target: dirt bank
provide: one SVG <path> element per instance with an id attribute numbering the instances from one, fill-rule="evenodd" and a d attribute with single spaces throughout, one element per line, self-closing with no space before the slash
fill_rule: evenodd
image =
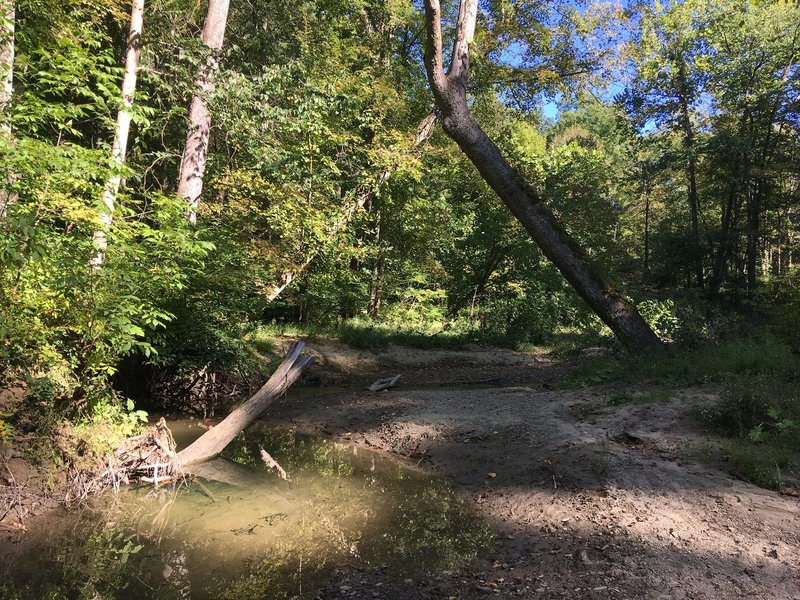
<path id="1" fill-rule="evenodd" d="M 414 581 L 395 581 L 385 570 L 343 572 L 318 596 L 366 598 L 755 598 L 800 599 L 800 501 L 752 486 L 690 459 L 715 444 L 687 415 L 692 407 L 701 407 L 713 400 L 714 390 L 690 389 L 681 391 L 638 388 L 621 390 L 626 402 L 607 402 L 620 394 L 620 388 L 599 387 L 580 391 L 551 389 L 566 367 L 549 357 L 495 350 L 429 351 L 394 348 L 372 354 L 325 342 L 310 345 L 319 358 L 316 373 L 321 382 L 353 385 L 357 388 L 314 397 L 299 391 L 274 406 L 269 420 L 403 456 L 442 474 L 469 493 L 481 514 L 493 524 L 501 540 L 493 555 L 467 571 L 430 575 Z M 402 387 L 376 394 L 359 390 L 376 378 L 402 373 Z"/>

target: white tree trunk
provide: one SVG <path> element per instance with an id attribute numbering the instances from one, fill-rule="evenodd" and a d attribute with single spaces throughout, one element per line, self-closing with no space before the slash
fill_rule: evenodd
<path id="1" fill-rule="evenodd" d="M 2 84 L 0 88 L 0 128 L 10 134 L 11 128 L 7 118 L 7 107 L 12 98 L 13 76 L 13 71 L 15 52 L 15 7 L 14 0 L 0 0 L 0 26 L 0 73 Z"/>
<path id="2" fill-rule="evenodd" d="M 115 164 L 120 167 L 125 163 L 130 125 L 132 117 L 131 112 L 134 100 L 142 39 L 144 0 L 133 0 L 132 5 L 124 74 L 121 90 L 122 98 L 122 105 L 118 113 L 115 134 L 112 149 L 112 159 Z M 108 178 L 105 184 L 102 199 L 104 205 L 101 214 L 101 229 L 95 232 L 93 238 L 93 243 L 96 253 L 92 261 L 93 267 L 98 268 L 102 265 L 107 245 L 107 231 L 113 220 L 117 197 L 121 181 L 121 176 L 117 173 Z"/>
<path id="3" fill-rule="evenodd" d="M 187 217 L 191 224 L 195 226 L 207 160 L 211 120 L 205 99 L 214 92 L 214 76 L 218 68 L 217 56 L 213 55 L 199 68 L 195 83 L 197 89 L 191 100 L 187 138 L 181 161 L 178 184 L 178 195 L 186 201 L 188 210 Z M 214 51 L 220 50 L 223 45 L 229 7 L 229 0 L 209 0 L 208 10 L 201 38 L 204 45 Z"/>
<path id="4" fill-rule="evenodd" d="M 0 136 L 7 136 L 13 145 L 11 125 L 8 115 L 13 92 L 13 72 L 15 52 L 15 5 L 14 0 L 0 0 L 0 75 L 2 82 L 0 89 Z M 0 218 L 5 216 L 7 209 L 15 200 L 15 195 L 6 190 L 0 190 Z M 13 175 L 6 173 L 7 183 L 11 183 Z"/>

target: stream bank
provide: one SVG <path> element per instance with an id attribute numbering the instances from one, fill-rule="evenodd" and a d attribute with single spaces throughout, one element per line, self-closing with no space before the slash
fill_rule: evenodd
<path id="1" fill-rule="evenodd" d="M 451 481 L 466 492 L 482 516 L 491 523 L 501 542 L 495 551 L 470 568 L 448 574 L 434 573 L 410 582 L 394 582 L 384 573 L 355 571 L 344 573 L 320 593 L 321 598 L 351 597 L 412 598 L 733 598 L 800 599 L 800 501 L 750 485 L 695 459 L 698 450 L 716 443 L 688 414 L 715 401 L 716 389 L 699 387 L 672 391 L 631 385 L 626 393 L 643 401 L 614 405 L 607 400 L 620 389 L 603 386 L 574 390 L 553 389 L 568 367 L 548 356 L 478 348 L 463 351 L 421 350 L 394 347 L 371 355 L 328 342 L 310 346 L 319 356 L 316 368 L 323 378 L 365 387 L 376 378 L 402 373 L 402 387 L 387 392 L 345 391 L 314 398 L 302 392 L 275 405 L 268 421 L 408 458 Z M 463 386 L 465 382 L 492 379 L 498 380 L 495 386 Z"/>
<path id="2" fill-rule="evenodd" d="M 467 504 L 494 531 L 495 544 L 477 553 L 478 559 L 441 567 L 419 568 L 410 573 L 394 566 L 353 560 L 337 564 L 314 588 L 304 588 L 302 597 L 410 599 L 450 598 L 714 598 L 800 599 L 800 504 L 797 499 L 751 486 L 697 460 L 698 452 L 717 443 L 687 415 L 716 401 L 715 388 L 660 389 L 629 385 L 624 394 L 638 401 L 623 403 L 610 402 L 620 387 L 600 386 L 578 390 L 556 389 L 569 366 L 549 356 L 490 349 L 426 350 L 392 347 L 376 352 L 357 351 L 335 342 L 319 341 L 309 344 L 318 359 L 305 386 L 295 388 L 272 406 L 265 421 L 275 429 L 325 438 L 352 450 L 395 456 L 412 468 L 451 483 Z M 363 389 L 374 380 L 399 373 L 403 375 L 400 388 L 376 394 Z"/>

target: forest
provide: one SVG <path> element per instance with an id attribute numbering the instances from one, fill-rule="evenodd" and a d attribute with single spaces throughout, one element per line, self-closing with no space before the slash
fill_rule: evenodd
<path id="1" fill-rule="evenodd" d="M 154 551 L 142 531 L 109 529 L 91 534 L 93 574 L 82 576 L 81 598 L 321 598 L 646 597 L 663 588 L 668 597 L 731 597 L 788 598 L 800 593 L 800 190 L 800 6 L 795 0 L 102 0 L 0 0 L 0 534 L 15 537 L 47 502 L 86 496 L 108 467 L 109 456 L 162 415 L 210 427 L 262 386 L 294 340 L 302 339 L 312 357 L 295 364 L 299 400 L 282 388 L 264 418 L 283 429 L 260 438 L 246 430 L 223 454 L 232 464 L 293 470 L 307 460 L 323 470 L 313 477 L 350 477 L 362 468 L 341 458 L 358 447 L 416 463 L 420 485 L 448 507 L 470 498 L 469 516 L 420 513 L 420 529 L 382 532 L 394 554 L 371 554 L 366 530 L 300 529 L 298 545 L 313 554 L 321 536 L 329 559 L 304 567 L 303 553 L 271 546 L 263 565 L 218 589 L 192 579 L 205 568 L 162 557 L 171 574 L 135 587 L 129 568 Z M 613 531 L 602 552 L 564 531 L 581 520 L 567 508 L 602 487 L 601 504 L 623 488 L 632 496 L 606 508 L 627 506 L 634 523 L 651 519 L 636 491 L 691 490 L 658 515 L 696 533 L 666 546 L 653 529 Z M 432 530 L 443 550 L 432 563 L 451 576 L 376 574 L 375 565 L 404 563 Z M 1 598 L 74 597 L 74 582 L 27 583 L 0 567 Z M 712 501 L 721 507 L 718 537 L 704 546 L 694 515 L 708 513 Z M 497 463 L 505 447 L 493 435 L 549 440 Z M 651 452 L 658 477 L 633 481 L 634 453 Z M 366 384 L 402 372 L 398 389 L 366 393 Z M 212 475 L 197 494 L 214 503 L 225 496 Z M 297 500 L 267 519 L 291 529 Z M 531 498 L 550 504 L 549 522 L 525 512 Z M 744 575 L 772 560 L 769 582 Z M 660 460 L 687 470 L 673 484 Z M 547 587 L 533 563 L 562 576 Z M 286 435 L 331 436 L 333 447 Z M 667 573 L 660 584 L 646 572 L 662 562 Z M 756 550 L 729 554 L 741 538 Z M 505 514 L 528 514 L 515 530 Z M 476 509 L 482 525 L 464 526 Z M 728 496 L 749 498 L 737 509 Z"/>

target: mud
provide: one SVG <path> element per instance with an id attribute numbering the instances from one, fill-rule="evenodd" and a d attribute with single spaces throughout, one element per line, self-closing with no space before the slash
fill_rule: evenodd
<path id="1" fill-rule="evenodd" d="M 578 390 L 558 389 L 571 364 L 546 355 L 472 348 L 462 351 L 391 348 L 379 352 L 358 351 L 328 340 L 308 343 L 318 359 L 303 387 L 293 389 L 270 409 L 269 422 L 400 457 L 455 484 L 497 534 L 497 545 L 487 556 L 460 570 L 420 572 L 410 577 L 389 567 L 369 568 L 357 565 L 337 570 L 334 579 L 315 594 L 317 598 L 437 599 L 530 598 L 728 599 L 739 598 L 800 600 L 800 501 L 746 484 L 699 458 L 719 444 L 688 415 L 714 402 L 717 391 L 712 388 L 667 389 L 642 386 L 600 386 Z M 374 380 L 401 373 L 401 387 L 376 394 L 364 389 Z"/>
<path id="2" fill-rule="evenodd" d="M 398 580 L 385 570 L 341 572 L 317 597 L 390 598 L 755 598 L 800 599 L 800 501 L 738 481 L 725 472 L 694 460 L 698 449 L 712 447 L 716 441 L 688 415 L 714 401 L 715 389 L 692 388 L 678 391 L 640 387 L 622 390 L 625 403 L 608 402 L 621 395 L 618 386 L 563 391 L 554 386 L 569 366 L 549 357 L 495 350 L 431 351 L 392 348 L 376 354 L 355 351 L 331 342 L 310 344 L 318 357 L 316 372 L 323 383 L 351 384 L 355 389 L 317 397 L 299 391 L 274 406 L 268 420 L 408 458 L 459 485 L 493 526 L 500 542 L 490 557 L 460 572 L 432 573 L 414 580 Z M 402 373 L 402 387 L 378 394 L 360 390 L 374 379 Z M 470 384 L 492 378 L 497 385 Z"/>

